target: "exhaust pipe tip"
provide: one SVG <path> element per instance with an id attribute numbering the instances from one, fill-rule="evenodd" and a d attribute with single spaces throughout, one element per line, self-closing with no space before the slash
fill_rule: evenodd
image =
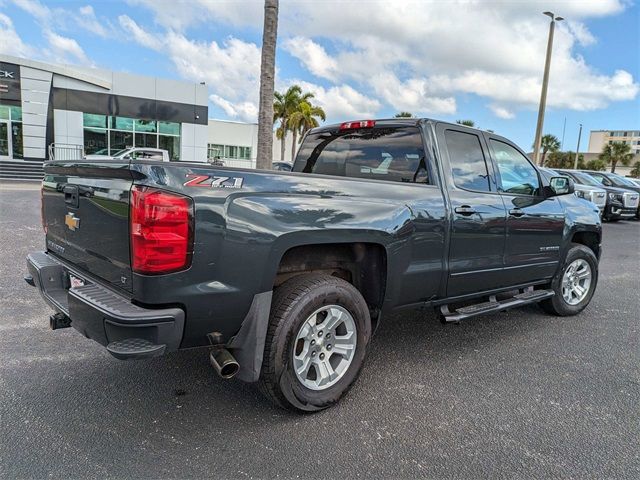
<path id="1" fill-rule="evenodd" d="M 219 376 L 224 379 L 229 379 L 234 377 L 238 373 L 240 368 L 239 364 L 231 354 L 229 351 L 223 348 L 215 348 L 210 353 L 209 357 L 211 365 L 213 366 Z"/>

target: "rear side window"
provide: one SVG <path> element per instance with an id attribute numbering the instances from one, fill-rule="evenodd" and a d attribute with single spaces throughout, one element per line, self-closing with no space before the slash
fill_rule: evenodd
<path id="1" fill-rule="evenodd" d="M 418 127 L 376 127 L 363 129 L 334 132 L 323 132 L 307 135 L 297 155 L 292 171 L 297 172 L 383 180 L 406 183 L 418 183 L 427 184 L 431 183 L 426 162 L 420 131 Z"/>
<path id="2" fill-rule="evenodd" d="M 455 185 L 468 190 L 479 191 L 491 191 L 487 166 L 483 151 L 479 139 L 477 135 L 453 130 L 445 130 L 445 139 L 450 160 L 450 164 Z"/>

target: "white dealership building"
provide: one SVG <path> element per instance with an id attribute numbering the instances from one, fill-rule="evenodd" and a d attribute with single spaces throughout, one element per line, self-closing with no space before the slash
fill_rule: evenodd
<path id="1" fill-rule="evenodd" d="M 257 124 L 225 120 L 208 119 L 208 91 L 205 83 L 193 83 L 86 67 L 47 63 L 0 54 L 0 176 L 10 168 L 11 174 L 3 178 L 20 177 L 19 171 L 32 171 L 31 178 L 39 178 L 42 161 L 50 159 L 52 152 L 59 158 L 65 155 L 99 154 L 112 155 L 122 149 L 133 146 L 167 149 L 172 161 L 191 161 L 204 162 L 219 159 L 227 166 L 255 168 L 257 147 Z M 277 161 L 281 158 L 280 141 L 274 137 L 273 159 Z M 291 134 L 286 140 L 285 161 L 291 161 Z"/>
<path id="2" fill-rule="evenodd" d="M 27 161 L 42 161 L 49 158 L 48 146 L 52 144 L 83 147 L 86 154 L 98 153 L 111 154 L 128 146 L 165 148 L 173 160 L 192 161 L 206 159 L 207 150 L 208 93 L 206 85 L 90 68 L 46 63 L 0 54 L 0 160 Z"/>

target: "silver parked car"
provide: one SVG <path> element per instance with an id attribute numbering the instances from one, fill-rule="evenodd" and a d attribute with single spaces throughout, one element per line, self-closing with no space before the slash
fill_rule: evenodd
<path id="1" fill-rule="evenodd" d="M 598 208 L 602 217 L 607 201 L 607 192 L 603 189 L 596 186 L 575 182 L 575 178 L 568 177 L 574 180 L 575 190 L 575 195 L 591 202 L 595 204 Z M 559 171 L 544 167 L 539 169 L 550 177 L 553 176 L 566 176 L 563 171 Z"/>

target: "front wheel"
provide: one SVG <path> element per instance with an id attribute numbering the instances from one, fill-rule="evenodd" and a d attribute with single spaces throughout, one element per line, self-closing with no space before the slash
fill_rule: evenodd
<path id="1" fill-rule="evenodd" d="M 598 277 L 598 261 L 592 250 L 582 244 L 572 244 L 561 270 L 552 281 L 551 289 L 555 292 L 554 296 L 539 303 L 546 312 L 560 316 L 569 316 L 578 314 L 590 303 L 596 288 Z"/>
<path id="2" fill-rule="evenodd" d="M 324 409 L 334 404 L 346 393 L 357 378 L 365 359 L 371 335 L 371 322 L 368 306 L 360 293 L 353 285 L 339 278 L 323 274 L 305 274 L 291 278 L 276 289 L 274 293 L 269 327 L 266 340 L 260 382 L 260 388 L 267 397 L 279 406 L 289 409 L 312 412 Z"/>

